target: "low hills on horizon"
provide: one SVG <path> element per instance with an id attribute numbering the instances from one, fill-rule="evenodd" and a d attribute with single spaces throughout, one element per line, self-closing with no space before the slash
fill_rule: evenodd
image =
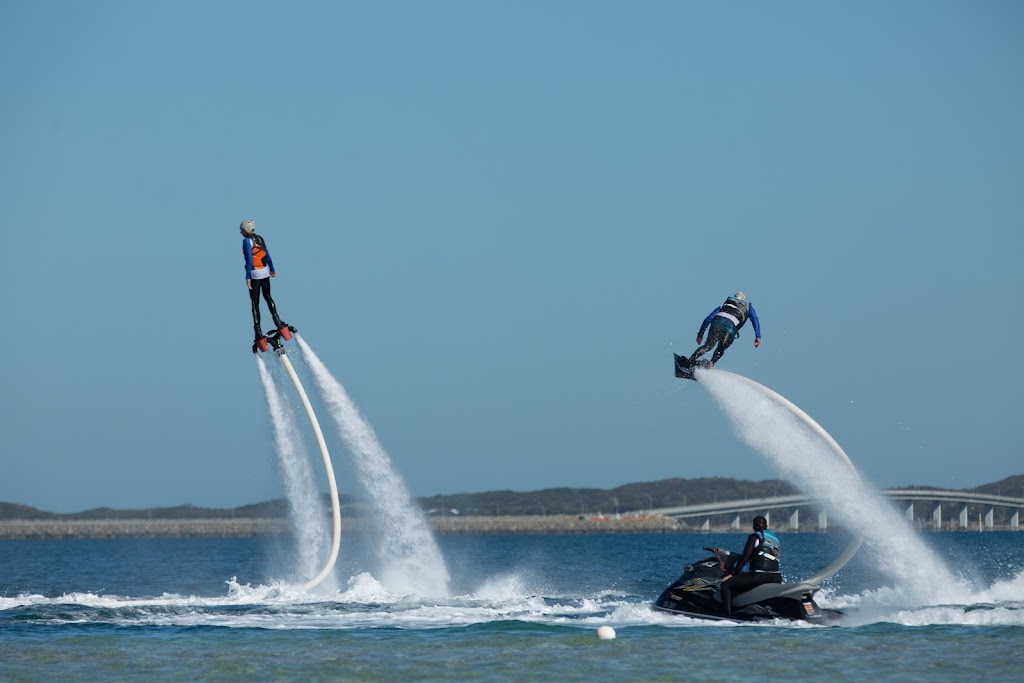
<path id="1" fill-rule="evenodd" d="M 612 514 L 727 500 L 770 497 L 799 493 L 795 486 L 781 480 L 750 481 L 719 477 L 691 479 L 675 478 L 651 482 L 627 484 L 613 489 L 578 488 L 556 488 L 527 492 L 517 492 L 508 490 L 440 495 L 416 498 L 426 515 L 508 516 L 579 515 Z M 75 513 L 54 513 L 19 504 L 0 502 L 0 521 L 187 519 L 274 519 L 288 517 L 288 503 L 283 498 L 231 508 L 205 508 L 189 504 L 173 507 L 134 509 L 97 508 Z M 925 488 L 1024 497 L 1024 474 L 1008 476 L 1000 481 L 964 489 L 913 485 L 898 487 L 906 489 Z M 366 502 L 345 494 L 341 499 L 343 514 L 358 516 L 367 510 Z"/>

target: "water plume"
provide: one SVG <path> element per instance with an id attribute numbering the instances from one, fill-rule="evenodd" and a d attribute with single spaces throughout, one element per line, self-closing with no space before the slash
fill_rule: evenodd
<path id="1" fill-rule="evenodd" d="M 376 435 L 342 385 L 330 372 L 301 336 L 296 336 L 299 347 L 342 438 L 352 455 L 359 483 L 368 495 L 380 527 L 381 538 L 377 553 L 381 563 L 381 581 L 386 588 L 394 592 L 424 596 L 448 596 L 449 575 L 443 558 L 422 512 L 415 503 Z"/>
<path id="2" fill-rule="evenodd" d="M 698 371 L 697 380 L 727 416 L 736 435 L 775 466 L 783 476 L 827 510 L 830 517 L 849 529 L 864 536 L 866 549 L 876 556 L 878 567 L 896 581 L 907 600 L 918 605 L 952 602 L 963 597 L 956 592 L 957 584 L 942 559 L 928 547 L 904 517 L 870 484 L 834 455 L 832 450 L 820 436 L 799 421 L 791 410 L 771 398 L 774 392 L 748 379 L 725 371 Z"/>
<path id="3" fill-rule="evenodd" d="M 316 575 L 320 568 L 320 558 L 328 552 L 324 541 L 329 537 L 322 499 L 318 494 L 306 451 L 295 414 L 274 378 L 273 374 L 262 357 L 256 356 L 260 377 L 264 388 L 274 433 L 275 445 L 296 542 L 296 571 L 300 577 Z M 327 586 L 336 590 L 336 586 Z"/>

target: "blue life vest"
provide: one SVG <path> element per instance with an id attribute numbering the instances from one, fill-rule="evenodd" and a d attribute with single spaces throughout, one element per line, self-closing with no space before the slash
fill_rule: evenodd
<path id="1" fill-rule="evenodd" d="M 771 573 L 781 573 L 780 563 L 781 549 L 780 539 L 770 531 L 765 530 L 755 532 L 759 537 L 761 541 L 757 551 L 751 561 L 751 566 L 754 572 Z"/>

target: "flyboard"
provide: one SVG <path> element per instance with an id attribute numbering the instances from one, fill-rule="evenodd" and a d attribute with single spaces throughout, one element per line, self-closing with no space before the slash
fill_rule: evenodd
<path id="1" fill-rule="evenodd" d="M 821 583 L 842 569 L 857 552 L 862 544 L 863 536 L 855 535 L 846 548 L 837 558 L 811 576 L 797 583 L 763 584 L 735 596 L 733 602 L 734 608 L 756 614 L 759 608 L 781 602 L 792 602 L 807 611 L 799 613 L 801 617 L 816 616 L 806 605 L 814 605 L 813 596 L 821 587 Z M 762 395 L 789 412 L 822 439 L 836 457 L 846 464 L 855 478 L 859 480 L 860 476 L 851 460 L 831 435 L 801 409 L 774 391 L 744 376 L 720 370 L 710 370 L 711 365 L 706 361 L 697 361 L 691 364 L 689 359 L 674 354 L 675 377 L 697 381 L 696 371 L 723 372 L 743 382 Z M 707 618 L 722 618 L 709 612 L 687 604 L 679 598 L 684 592 L 695 590 L 682 581 L 688 577 L 685 573 L 678 581 L 663 592 L 654 605 L 656 609 Z"/>
<path id="2" fill-rule="evenodd" d="M 333 528 L 331 552 L 321 572 L 302 587 L 308 591 L 320 583 L 332 572 L 338 556 L 340 544 L 340 508 L 338 490 L 331 460 L 319 423 L 304 389 L 286 353 L 283 342 L 290 341 L 297 331 L 294 326 L 284 325 L 282 327 L 257 340 L 253 345 L 253 353 L 265 352 L 272 348 L 286 370 L 300 398 L 315 435 L 325 468 L 331 499 Z"/>
<path id="3" fill-rule="evenodd" d="M 694 369 L 701 368 L 707 369 L 711 368 L 711 362 L 704 360 L 698 360 L 691 364 L 689 358 L 673 354 L 675 363 L 675 377 L 680 378 L 695 380 Z"/>

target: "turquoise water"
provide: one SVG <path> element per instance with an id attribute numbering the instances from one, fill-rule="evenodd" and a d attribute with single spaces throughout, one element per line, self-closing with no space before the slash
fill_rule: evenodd
<path id="1" fill-rule="evenodd" d="M 468 536 L 438 538 L 451 574 L 450 598 L 390 594 L 372 575 L 368 539 L 345 539 L 337 574 L 340 590 L 329 594 L 303 593 L 301 577 L 284 577 L 277 568 L 289 566 L 290 543 L 281 539 L 125 539 L 0 542 L 0 681 L 358 680 L 506 681 L 511 680 L 669 680 L 749 677 L 755 669 L 774 680 L 853 680 L 946 681 L 1019 678 L 1024 640 L 1024 533 L 927 533 L 923 538 L 958 576 L 960 599 L 934 604 L 915 598 L 921 591 L 894 583 L 864 551 L 818 594 L 821 606 L 844 609 L 848 616 L 835 628 L 786 623 L 743 625 L 700 621 L 650 610 L 649 604 L 707 544 L 739 549 L 744 535 Z M 783 534 L 786 579 L 805 577 L 837 554 L 847 539 L 838 534 Z M 616 628 L 616 640 L 598 640 L 595 629 L 605 624 Z"/>

